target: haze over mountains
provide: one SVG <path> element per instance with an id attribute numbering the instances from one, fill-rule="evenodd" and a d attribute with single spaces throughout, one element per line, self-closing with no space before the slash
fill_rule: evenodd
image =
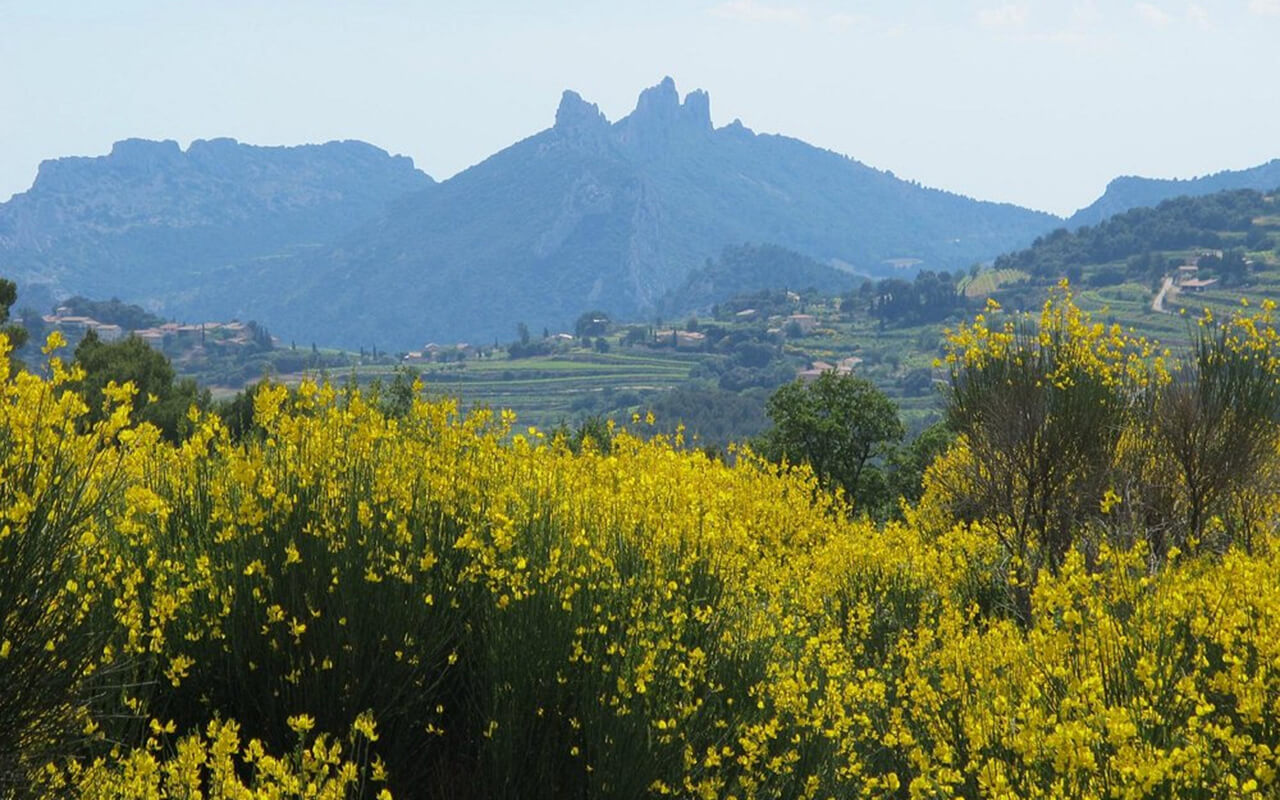
<path id="1" fill-rule="evenodd" d="M 178 319 L 259 319 L 286 340 L 407 350 L 428 341 L 509 339 L 519 321 L 534 328 L 567 326 L 585 309 L 601 309 L 621 318 L 642 317 L 670 306 L 670 296 L 726 249 L 750 243 L 786 248 L 801 255 L 794 278 L 827 285 L 914 268 L 961 269 L 1022 246 L 1064 222 L 1051 215 L 922 187 L 833 152 L 785 136 L 756 134 L 737 121 L 715 129 L 706 92 L 694 91 L 681 100 L 670 78 L 642 92 L 633 113 L 613 123 L 573 91 L 564 92 L 553 125 L 440 184 L 414 168 L 411 161 L 356 141 L 269 149 L 224 140 L 196 141 L 184 152 L 173 142 L 120 141 L 109 156 L 45 162 L 31 190 L 0 206 L 0 273 L 17 278 L 25 300 L 74 294 L 125 299 Z M 1137 192 L 1117 181 L 1102 200 L 1110 209 L 1164 190 L 1163 181 Z M 717 268 L 715 281 L 693 278 L 703 292 L 734 288 L 727 259 Z M 789 278 L 744 271 L 743 281 Z"/>

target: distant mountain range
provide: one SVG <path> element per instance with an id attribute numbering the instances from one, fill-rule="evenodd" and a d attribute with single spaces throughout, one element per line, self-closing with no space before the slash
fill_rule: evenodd
<path id="1" fill-rule="evenodd" d="M 0 273 L 18 279 L 21 303 L 31 304 L 32 297 L 82 295 L 98 298 L 117 296 L 164 313 L 216 318 L 219 309 L 205 307 L 199 299 L 206 287 L 227 283 L 247 293 L 254 289 L 242 281 L 243 263 L 315 249 L 382 215 L 391 201 L 435 184 L 408 159 L 356 141 L 289 147 L 256 147 L 225 139 L 194 141 L 184 152 L 175 141 L 118 141 L 107 156 L 62 158 L 41 163 L 33 188 L 0 205 Z"/>
<path id="2" fill-rule="evenodd" d="M 229 291 L 218 298 L 218 307 L 270 320 L 276 329 L 298 330 L 300 338 L 361 343 L 397 348 L 428 340 L 511 338 L 518 320 L 537 328 L 564 326 L 585 309 L 602 309 L 621 319 L 651 314 L 664 294 L 728 245 L 767 242 L 868 275 L 889 273 L 889 258 L 947 267 L 962 267 L 1028 241 L 1060 221 L 1050 216 L 1008 205 L 985 203 L 912 184 L 837 154 L 786 137 L 754 134 L 739 122 L 713 129 L 708 95 L 695 91 L 681 101 L 670 78 L 642 92 L 634 112 L 613 124 L 574 92 L 564 93 L 552 127 L 511 146 L 445 182 L 402 200 L 388 215 L 343 239 L 335 249 L 296 261 L 290 271 L 264 266 L 253 283 L 275 288 L 240 308 Z"/>
<path id="3" fill-rule="evenodd" d="M 809 280 L 824 284 L 929 269 L 961 269 L 1025 245 L 1064 222 L 1051 215 L 927 188 L 792 138 L 754 133 L 739 122 L 713 128 L 708 94 L 699 90 L 680 98 L 670 78 L 642 92 L 634 112 L 613 123 L 573 91 L 564 92 L 552 126 L 438 184 L 409 161 L 358 141 L 289 147 L 254 147 L 226 139 L 194 142 L 185 152 L 174 142 L 123 141 L 102 158 L 63 158 L 42 164 L 33 188 L 0 205 L 0 274 L 18 279 L 21 306 L 76 294 L 100 298 L 117 296 L 176 319 L 258 319 L 283 338 L 305 343 L 408 349 L 429 341 L 509 339 L 520 321 L 538 328 L 567 326 L 585 309 L 602 309 L 621 319 L 659 313 L 684 290 L 704 305 L 723 291 L 755 290 L 752 283 Z M 1114 206 L 1131 202 L 1112 184 Z M 793 250 L 738 249 L 747 244 Z"/>
<path id="4" fill-rule="evenodd" d="M 1242 170 L 1221 172 L 1188 180 L 1146 178 L 1134 176 L 1119 177 L 1110 182 L 1102 196 L 1092 204 L 1078 211 L 1067 220 L 1067 227 L 1073 230 L 1085 225 L 1095 225 L 1107 218 L 1134 208 L 1153 207 L 1166 200 L 1181 196 L 1201 196 L 1227 190 L 1249 189 L 1266 192 L 1280 188 L 1280 158 L 1258 166 Z"/>

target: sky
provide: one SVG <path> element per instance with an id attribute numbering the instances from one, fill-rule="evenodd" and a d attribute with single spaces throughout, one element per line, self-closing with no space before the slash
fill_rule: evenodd
<path id="1" fill-rule="evenodd" d="M 0 0 L 0 201 L 31 186 L 40 160 L 69 155 L 104 155 L 115 140 L 132 137 L 177 139 L 184 147 L 194 139 L 229 136 L 254 144 L 293 144 L 357 138 L 413 158 L 418 167 L 441 180 L 552 124 L 561 91 L 571 87 L 615 120 L 629 113 L 640 90 L 670 74 L 680 90 L 707 89 L 716 126 L 738 119 L 757 132 L 784 133 L 929 186 L 1065 215 L 1092 202 L 1115 176 L 1186 177 L 1256 165 L 1280 156 L 1280 0 L 1102 2 L 1037 0 L 670 0 L 569 2 L 354 0 L 111 0 Z"/>

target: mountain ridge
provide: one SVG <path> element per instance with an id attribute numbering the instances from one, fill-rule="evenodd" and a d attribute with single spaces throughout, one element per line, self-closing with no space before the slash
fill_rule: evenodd
<path id="1" fill-rule="evenodd" d="M 1157 206 L 1160 202 L 1182 196 L 1202 196 L 1226 190 L 1247 189 L 1265 192 L 1280 188 L 1280 157 L 1262 164 L 1240 170 L 1225 170 L 1188 179 L 1170 179 L 1150 178 L 1134 175 L 1118 176 L 1109 182 L 1102 195 L 1090 205 L 1075 212 L 1067 221 L 1066 228 L 1073 230 L 1086 225 L 1096 225 L 1106 219 L 1134 208 Z"/>
<path id="2" fill-rule="evenodd" d="M 27 286 L 43 284 L 52 294 L 125 295 L 163 311 L 181 282 L 242 260 L 266 256 L 307 244 L 321 244 L 379 214 L 388 203 L 411 192 L 437 185 L 406 156 L 393 156 L 370 144 L 350 140 L 308 145 L 263 147 L 222 138 L 194 141 L 184 150 L 173 140 L 121 139 L 106 156 L 56 158 L 42 162 L 31 188 L 0 205 L 0 266 Z"/>
<path id="3" fill-rule="evenodd" d="M 890 263 L 917 262 L 922 268 L 957 269 L 1025 244 L 1062 221 L 1051 215 L 928 188 L 791 137 L 755 133 L 737 120 L 716 129 L 707 92 L 695 90 L 682 97 L 669 77 L 640 92 L 634 111 L 613 122 L 572 89 L 562 93 L 552 124 L 439 184 L 374 147 L 380 177 L 369 197 L 327 196 L 320 178 L 302 166 L 289 173 L 300 191 L 275 197 L 250 175 L 243 193 L 216 171 L 220 159 L 297 155 L 215 140 L 182 150 L 174 143 L 125 140 L 108 157 L 43 165 L 33 189 L 0 206 L 0 267 L 19 265 L 27 282 L 43 280 L 63 295 L 124 296 L 171 317 L 261 319 L 292 339 L 350 346 L 411 347 L 427 341 L 510 337 L 516 321 L 559 327 L 587 308 L 604 308 L 619 317 L 643 317 L 707 259 L 746 242 L 772 243 L 824 264 L 838 264 L 866 275 L 896 274 Z M 121 163 L 137 191 L 136 209 L 118 198 L 112 167 Z M 83 192 L 74 182 L 90 166 L 103 174 L 98 188 Z M 354 196 L 356 169 L 338 164 L 341 183 Z M 38 200 L 75 197 L 66 209 Z M 140 267 L 130 247 L 146 251 Z M 344 155 L 370 161 L 369 151 Z"/>
<path id="4" fill-rule="evenodd" d="M 535 327 L 563 325 L 586 308 L 602 308 L 620 317 L 644 316 L 690 273 L 728 246 L 751 242 L 770 242 L 826 263 L 843 262 L 866 274 L 891 273 L 886 259 L 911 257 L 938 268 L 958 268 L 1030 240 L 1062 220 L 1007 204 L 986 203 L 906 182 L 848 157 L 783 136 L 755 133 L 737 121 L 717 129 L 711 124 L 709 95 L 694 90 L 681 101 L 671 78 L 641 92 L 634 111 L 613 123 L 574 91 L 563 92 L 552 124 L 408 201 L 299 270 L 315 288 L 357 280 L 359 288 L 321 317 L 307 319 L 304 340 L 340 326 L 355 335 L 346 344 L 394 341 L 407 346 L 421 340 L 459 338 L 478 340 L 510 336 L 518 319 Z M 290 312 L 276 302 L 245 310 L 251 317 L 276 320 Z M 422 298 L 449 296 L 448 304 L 426 306 Z"/>

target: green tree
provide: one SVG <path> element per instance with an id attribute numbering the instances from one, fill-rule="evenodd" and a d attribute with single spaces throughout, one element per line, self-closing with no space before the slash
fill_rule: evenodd
<path id="1" fill-rule="evenodd" d="M 868 506 L 870 488 L 864 478 L 870 463 L 905 435 L 897 408 L 887 396 L 866 379 L 828 372 L 808 384 L 798 381 L 780 387 L 766 402 L 767 413 L 775 425 L 763 435 L 762 448 L 765 455 L 774 460 L 809 464 L 825 489 L 841 488 L 856 506 Z"/>
<path id="2" fill-rule="evenodd" d="M 89 409 L 88 420 L 93 423 L 104 416 L 104 389 L 112 380 L 118 384 L 132 382 L 137 391 L 133 403 L 133 421 L 155 424 L 169 440 L 177 441 L 186 433 L 189 426 L 187 415 L 192 405 L 203 409 L 211 406 L 208 390 L 200 391 L 193 379 L 176 380 L 172 365 L 165 356 L 134 336 L 110 343 L 104 342 L 91 330 L 75 349 L 75 362 L 86 371 L 80 387 Z"/>
<path id="3" fill-rule="evenodd" d="M 22 347 L 27 342 L 27 330 L 20 325 L 14 324 L 7 324 L 10 313 L 10 309 L 16 300 L 17 294 L 15 283 L 6 279 L 0 279 L 0 334 L 5 335 L 8 339 L 11 349 L 16 350 Z"/>

